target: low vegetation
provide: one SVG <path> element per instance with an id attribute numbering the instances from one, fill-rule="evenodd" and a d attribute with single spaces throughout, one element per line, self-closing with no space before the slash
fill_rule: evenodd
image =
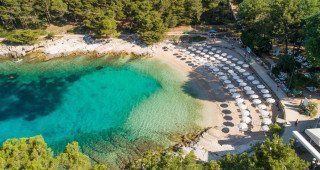
<path id="1" fill-rule="evenodd" d="M 299 107 L 299 111 L 300 113 L 311 117 L 315 117 L 317 115 L 318 111 L 318 104 L 314 102 L 310 102 L 309 101 L 308 106 L 305 106 L 302 102 Z"/>

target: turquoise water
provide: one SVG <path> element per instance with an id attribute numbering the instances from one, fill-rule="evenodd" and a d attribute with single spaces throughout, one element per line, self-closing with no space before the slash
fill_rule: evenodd
<path id="1" fill-rule="evenodd" d="M 179 79 L 175 77 L 173 72 L 164 66 L 150 61 L 132 61 L 121 59 L 111 63 L 107 58 L 91 59 L 83 57 L 64 60 L 60 59 L 41 63 L 31 63 L 19 65 L 8 62 L 0 64 L 0 104 L 0 142 L 12 138 L 29 137 L 37 135 L 43 135 L 46 141 L 56 154 L 62 151 L 68 142 L 78 141 L 84 152 L 94 160 L 120 167 L 122 163 L 129 161 L 132 157 L 137 156 L 147 149 L 156 145 L 165 145 L 170 143 L 168 136 L 177 133 L 186 133 L 192 131 L 197 115 L 197 111 L 200 107 L 196 101 L 181 91 Z"/>

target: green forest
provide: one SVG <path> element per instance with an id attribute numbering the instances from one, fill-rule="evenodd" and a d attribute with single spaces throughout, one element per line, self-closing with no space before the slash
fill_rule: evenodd
<path id="1" fill-rule="evenodd" d="M 249 170 L 264 169 L 283 169 L 298 170 L 303 169 L 309 165 L 307 162 L 300 159 L 293 148 L 293 142 L 286 144 L 283 143 L 282 139 L 275 135 L 272 139 L 268 139 L 264 142 L 255 146 L 251 154 L 245 153 L 238 155 L 234 155 L 228 154 L 219 161 L 212 161 L 207 163 L 195 160 L 197 159 L 193 152 L 185 155 L 180 151 L 174 152 L 171 150 L 155 150 L 145 153 L 142 159 L 137 160 L 127 165 L 125 169 L 142 169 L 146 170 L 169 169 L 191 169 L 198 170 L 243 169 Z M 87 170 L 102 170 L 107 169 L 107 165 L 92 163 L 88 157 L 80 152 L 80 149 L 78 143 L 74 142 L 67 145 L 65 150 L 57 156 L 53 156 L 53 153 L 41 136 L 38 136 L 30 138 L 12 139 L 4 142 L 0 149 L 0 168 L 3 169 L 65 169 L 72 169 L 76 170 L 80 169 Z"/>
<path id="2" fill-rule="evenodd" d="M 50 24 L 61 25 L 71 24 L 77 26 L 75 30 L 77 32 L 93 34 L 98 37 L 116 37 L 122 32 L 136 33 L 145 43 L 150 44 L 154 43 L 162 39 L 166 30 L 169 28 L 181 25 L 207 23 L 211 24 L 216 23 L 223 23 L 225 18 L 232 17 L 229 8 L 228 0 L 0 0 L 0 31 L 0 35 L 4 35 L 13 42 L 18 43 L 27 43 L 34 42 L 35 38 L 40 33 L 39 29 L 43 29 Z"/>

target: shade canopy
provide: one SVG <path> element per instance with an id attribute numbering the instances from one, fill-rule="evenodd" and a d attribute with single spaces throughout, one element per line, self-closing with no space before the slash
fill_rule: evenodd
<path id="1" fill-rule="evenodd" d="M 222 80 L 227 80 L 229 78 L 226 76 L 225 76 L 218 77 Z"/>
<path id="2" fill-rule="evenodd" d="M 260 89 L 264 89 L 266 87 L 263 85 L 258 85 L 257 88 Z"/>
<path id="3" fill-rule="evenodd" d="M 231 89 L 235 87 L 233 84 L 229 84 L 228 83 L 227 88 Z"/>
<path id="4" fill-rule="evenodd" d="M 239 61 L 238 60 L 237 64 L 241 65 L 245 63 L 243 61 Z"/>
<path id="5" fill-rule="evenodd" d="M 226 84 L 230 84 L 232 82 L 229 80 L 225 80 L 224 83 Z"/>
<path id="6" fill-rule="evenodd" d="M 252 95 L 256 93 L 255 92 L 251 90 L 250 90 L 246 91 L 247 96 L 248 95 Z"/>
<path id="7" fill-rule="evenodd" d="M 269 112 L 265 110 L 261 110 L 260 113 L 263 117 L 267 117 L 271 114 Z"/>
<path id="8" fill-rule="evenodd" d="M 241 98 L 237 98 L 236 101 L 238 103 L 243 103 L 245 101 Z"/>
<path id="9" fill-rule="evenodd" d="M 259 104 L 261 105 L 258 105 L 258 108 L 262 110 L 266 109 L 267 107 L 267 106 L 263 104 Z"/>
<path id="10" fill-rule="evenodd" d="M 247 85 L 246 83 L 242 82 L 238 84 L 243 87 Z"/>
<path id="11" fill-rule="evenodd" d="M 247 117 L 242 117 L 241 121 L 248 124 L 249 123 L 251 122 L 251 118 Z"/>
<path id="12" fill-rule="evenodd" d="M 264 99 L 265 98 L 269 98 L 273 96 L 270 94 L 263 94 Z"/>
<path id="13" fill-rule="evenodd" d="M 253 89 L 249 86 L 245 86 L 244 89 L 244 90 L 249 91 Z"/>
<path id="14" fill-rule="evenodd" d="M 269 92 L 269 90 L 265 89 L 263 89 L 260 91 L 264 94 L 270 93 Z"/>
<path id="15" fill-rule="evenodd" d="M 268 98 L 266 101 L 270 104 L 271 104 L 275 103 L 275 99 L 272 98 Z"/>
<path id="16" fill-rule="evenodd" d="M 234 98 L 240 98 L 241 96 L 241 95 L 237 93 L 233 93 L 232 96 Z"/>
<path id="17" fill-rule="evenodd" d="M 272 124 L 272 123 L 271 119 L 267 118 L 263 118 L 262 123 L 266 125 L 268 125 Z"/>
<path id="18" fill-rule="evenodd" d="M 269 126 L 267 125 L 263 125 L 262 127 L 262 131 L 265 131 L 266 132 L 270 130 Z"/>
<path id="19" fill-rule="evenodd" d="M 247 68 L 250 66 L 247 64 L 243 64 L 242 67 Z"/>
<path id="20" fill-rule="evenodd" d="M 226 55 L 227 57 L 227 53 L 222 53 L 221 55 L 225 57 Z"/>
<path id="21" fill-rule="evenodd" d="M 239 130 L 243 131 L 247 131 L 248 129 L 248 125 L 245 123 L 242 123 L 238 124 L 238 126 Z"/>
<path id="22" fill-rule="evenodd" d="M 253 102 L 254 104 L 258 104 L 257 105 L 262 103 L 262 101 L 258 99 L 254 99 Z"/>
<path id="23" fill-rule="evenodd" d="M 261 83 L 257 80 L 253 80 L 255 81 L 252 81 L 252 84 L 257 85 Z"/>
<path id="24" fill-rule="evenodd" d="M 232 55 L 228 55 L 227 58 L 230 59 L 234 57 Z"/>
<path id="25" fill-rule="evenodd" d="M 241 105 L 238 105 L 241 110 L 246 110 L 247 108 L 247 106 L 243 104 L 239 104 Z"/>
<path id="26" fill-rule="evenodd" d="M 248 72 L 244 72 L 243 75 L 245 76 L 249 76 L 251 74 Z"/>
<path id="27" fill-rule="evenodd" d="M 250 112 L 247 110 L 242 110 L 241 113 L 241 115 L 245 117 L 246 116 L 250 116 Z"/>
<path id="28" fill-rule="evenodd" d="M 254 99 L 258 99 L 260 97 L 257 95 L 250 95 L 250 98 Z"/>
<path id="29" fill-rule="evenodd" d="M 231 92 L 229 93 L 233 93 L 237 92 L 237 90 L 233 88 L 228 90 Z"/>
<path id="30" fill-rule="evenodd" d="M 248 76 L 247 79 L 251 81 L 255 79 L 256 78 L 252 76 Z"/>

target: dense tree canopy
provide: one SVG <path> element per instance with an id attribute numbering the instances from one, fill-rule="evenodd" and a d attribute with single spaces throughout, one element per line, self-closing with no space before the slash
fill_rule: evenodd
<path id="1" fill-rule="evenodd" d="M 148 45 L 158 41 L 164 36 L 165 30 L 169 27 L 174 27 L 179 25 L 200 23 L 201 19 L 212 23 L 215 19 L 221 21 L 222 18 L 230 16 L 230 12 L 227 0 L 138 0 L 49 0 L 0 0 L 0 28 L 11 31 L 17 29 L 37 29 L 42 28 L 51 23 L 60 25 L 67 24 L 76 24 L 81 31 L 94 34 L 100 37 L 111 37 L 119 35 L 117 31 L 128 30 L 138 34 Z M 212 18 L 212 20 L 201 16 L 212 16 L 211 13 L 218 13 L 221 17 Z"/>
<path id="2" fill-rule="evenodd" d="M 81 153 L 79 148 L 78 143 L 74 142 L 67 145 L 65 151 L 56 157 L 53 156 L 53 152 L 48 147 L 44 140 L 41 136 L 37 136 L 30 138 L 13 139 L 5 141 L 0 149 L 0 169 L 35 169 L 39 170 L 56 169 L 98 169 L 100 170 L 107 169 L 105 166 L 97 164 L 93 165 L 87 156 Z"/>
<path id="3" fill-rule="evenodd" d="M 302 45 L 301 44 L 304 39 L 303 26 L 306 22 L 307 18 L 316 14 L 316 12 L 320 10 L 320 1 L 316 0 L 294 0 L 296 1 L 288 0 L 244 0 L 240 5 L 239 15 L 241 19 L 241 23 L 245 30 L 243 31 L 247 33 L 246 35 L 250 37 L 253 34 L 258 35 L 259 39 L 263 39 L 284 44 L 287 52 L 289 43 L 290 43 L 296 46 Z M 252 46 L 250 48 L 257 49 L 254 45 L 257 38 L 248 39 L 252 42 L 248 44 Z"/>
<path id="4" fill-rule="evenodd" d="M 306 46 L 308 53 L 309 57 L 311 60 L 314 66 L 319 67 L 320 67 L 320 25 L 320 13 L 316 14 L 318 15 L 314 15 L 314 16 L 307 19 L 306 25 L 304 28 L 304 30 L 306 34 Z"/>

